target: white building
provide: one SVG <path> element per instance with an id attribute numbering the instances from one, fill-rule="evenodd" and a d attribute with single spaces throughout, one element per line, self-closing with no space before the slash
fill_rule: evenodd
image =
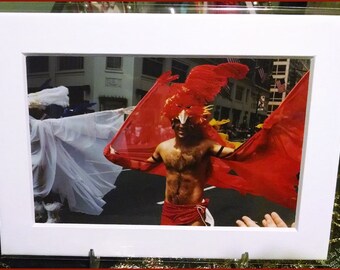
<path id="1" fill-rule="evenodd" d="M 267 114 L 270 115 L 282 102 L 285 99 L 289 92 L 295 85 L 302 76 L 309 70 L 310 64 L 310 59 L 280 59 L 275 59 L 273 62 L 272 74 L 272 78 L 270 88 L 270 92 L 268 104 L 268 109 Z M 276 83 L 280 81 L 280 84 Z"/>

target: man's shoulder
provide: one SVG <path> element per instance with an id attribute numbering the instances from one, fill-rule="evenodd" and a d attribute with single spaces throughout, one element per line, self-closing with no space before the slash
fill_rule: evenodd
<path id="1" fill-rule="evenodd" d="M 205 149 L 212 151 L 214 151 L 214 149 L 218 149 L 222 146 L 220 144 L 213 140 L 207 138 L 203 140 L 202 145 Z"/>
<path id="2" fill-rule="evenodd" d="M 202 144 L 208 145 L 212 145 L 216 144 L 216 142 L 208 138 L 206 138 L 202 140 Z"/>
<path id="3" fill-rule="evenodd" d="M 170 145 L 174 145 L 175 138 L 174 140 L 174 138 L 170 138 L 172 139 L 169 139 L 160 143 L 159 146 L 160 147 L 168 147 Z"/>

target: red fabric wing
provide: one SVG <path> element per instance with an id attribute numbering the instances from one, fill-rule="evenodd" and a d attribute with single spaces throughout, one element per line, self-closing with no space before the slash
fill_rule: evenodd
<path id="1" fill-rule="evenodd" d="M 125 168 L 147 171 L 154 174 L 165 175 L 165 169 L 162 163 L 156 166 L 146 161 L 153 153 L 157 145 L 162 141 L 170 139 L 174 136 L 170 123 L 170 121 L 161 117 L 161 112 L 166 99 L 173 95 L 168 83 L 177 78 L 168 72 L 162 75 L 139 103 L 126 120 L 111 142 L 105 147 L 104 154 L 108 160 Z M 110 153 L 110 146 L 114 149 L 115 153 Z"/>
<path id="2" fill-rule="evenodd" d="M 229 157 L 223 160 L 212 157 L 213 170 L 208 183 L 218 187 L 235 189 L 244 194 L 248 193 L 266 198 L 274 202 L 295 210 L 297 194 L 296 190 L 298 183 L 297 176 L 300 170 L 300 165 L 305 118 L 308 83 L 308 74 L 306 74 L 289 94 L 282 104 L 265 121 L 262 129 L 252 137 Z M 159 78 L 155 84 L 126 120 L 120 130 L 104 150 L 105 157 L 114 163 L 127 168 L 141 170 L 165 176 L 166 172 L 163 164 L 154 164 L 146 161 L 152 154 L 159 143 L 172 138 L 174 134 L 168 119 L 162 119 L 161 112 L 166 99 L 173 95 L 169 82 L 177 78 L 170 76 L 169 72 Z M 212 127 L 207 134 L 211 139 L 221 142 L 218 134 Z M 115 153 L 110 153 L 110 146 L 114 149 Z"/>
<path id="3" fill-rule="evenodd" d="M 258 196 L 263 196 L 269 200 L 290 208 L 295 209 L 297 197 L 298 175 L 299 177 L 304 132 L 309 72 L 298 83 L 279 107 L 265 121 L 262 129 L 253 136 L 232 155 L 226 162 L 233 170 L 247 182 L 247 187 L 245 191 Z M 217 175 L 222 178 L 221 174 Z"/>

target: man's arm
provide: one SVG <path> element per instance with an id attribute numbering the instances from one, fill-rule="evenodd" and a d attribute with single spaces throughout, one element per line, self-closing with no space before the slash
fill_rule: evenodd
<path id="1" fill-rule="evenodd" d="M 153 163 L 157 163 L 162 162 L 162 158 L 160 154 L 160 145 L 158 145 L 155 150 L 151 157 L 148 158 L 147 161 Z"/>
<path id="2" fill-rule="evenodd" d="M 104 150 L 104 154 L 108 160 L 109 159 L 112 162 L 125 168 L 134 169 L 136 170 L 147 171 L 151 169 L 157 165 L 155 161 L 152 157 L 152 156 L 146 160 L 130 159 L 123 156 L 120 156 L 118 152 L 110 145 L 109 147 L 107 146 Z M 159 156 L 158 151 L 155 150 L 155 153 L 152 155 L 156 157 Z"/>
<path id="3" fill-rule="evenodd" d="M 153 163 L 158 163 L 162 161 L 162 159 L 159 152 L 159 146 L 157 146 L 154 153 L 153 153 L 151 157 L 150 157 L 145 161 Z M 110 152 L 111 154 L 115 154 L 117 153 L 110 145 Z"/>
<path id="4" fill-rule="evenodd" d="M 234 152 L 234 149 L 233 149 L 229 147 L 222 146 L 218 144 L 213 144 L 213 146 L 211 148 L 212 155 L 219 158 L 224 158 L 228 156 L 230 154 Z"/>

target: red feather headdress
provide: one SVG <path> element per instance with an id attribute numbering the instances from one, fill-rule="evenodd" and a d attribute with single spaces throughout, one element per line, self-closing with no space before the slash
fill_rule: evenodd
<path id="1" fill-rule="evenodd" d="M 185 83 L 175 83 L 171 85 L 171 90 L 174 94 L 166 100 L 162 113 L 162 115 L 171 120 L 177 117 L 183 110 L 190 117 L 192 122 L 196 124 L 202 124 L 207 122 L 207 117 L 210 113 L 207 104 L 213 101 L 218 93 L 220 92 L 221 88 L 227 84 L 229 78 L 240 79 L 244 78 L 249 70 L 248 66 L 238 63 L 226 63 L 218 65 L 201 65 L 193 68 L 187 77 Z"/>

